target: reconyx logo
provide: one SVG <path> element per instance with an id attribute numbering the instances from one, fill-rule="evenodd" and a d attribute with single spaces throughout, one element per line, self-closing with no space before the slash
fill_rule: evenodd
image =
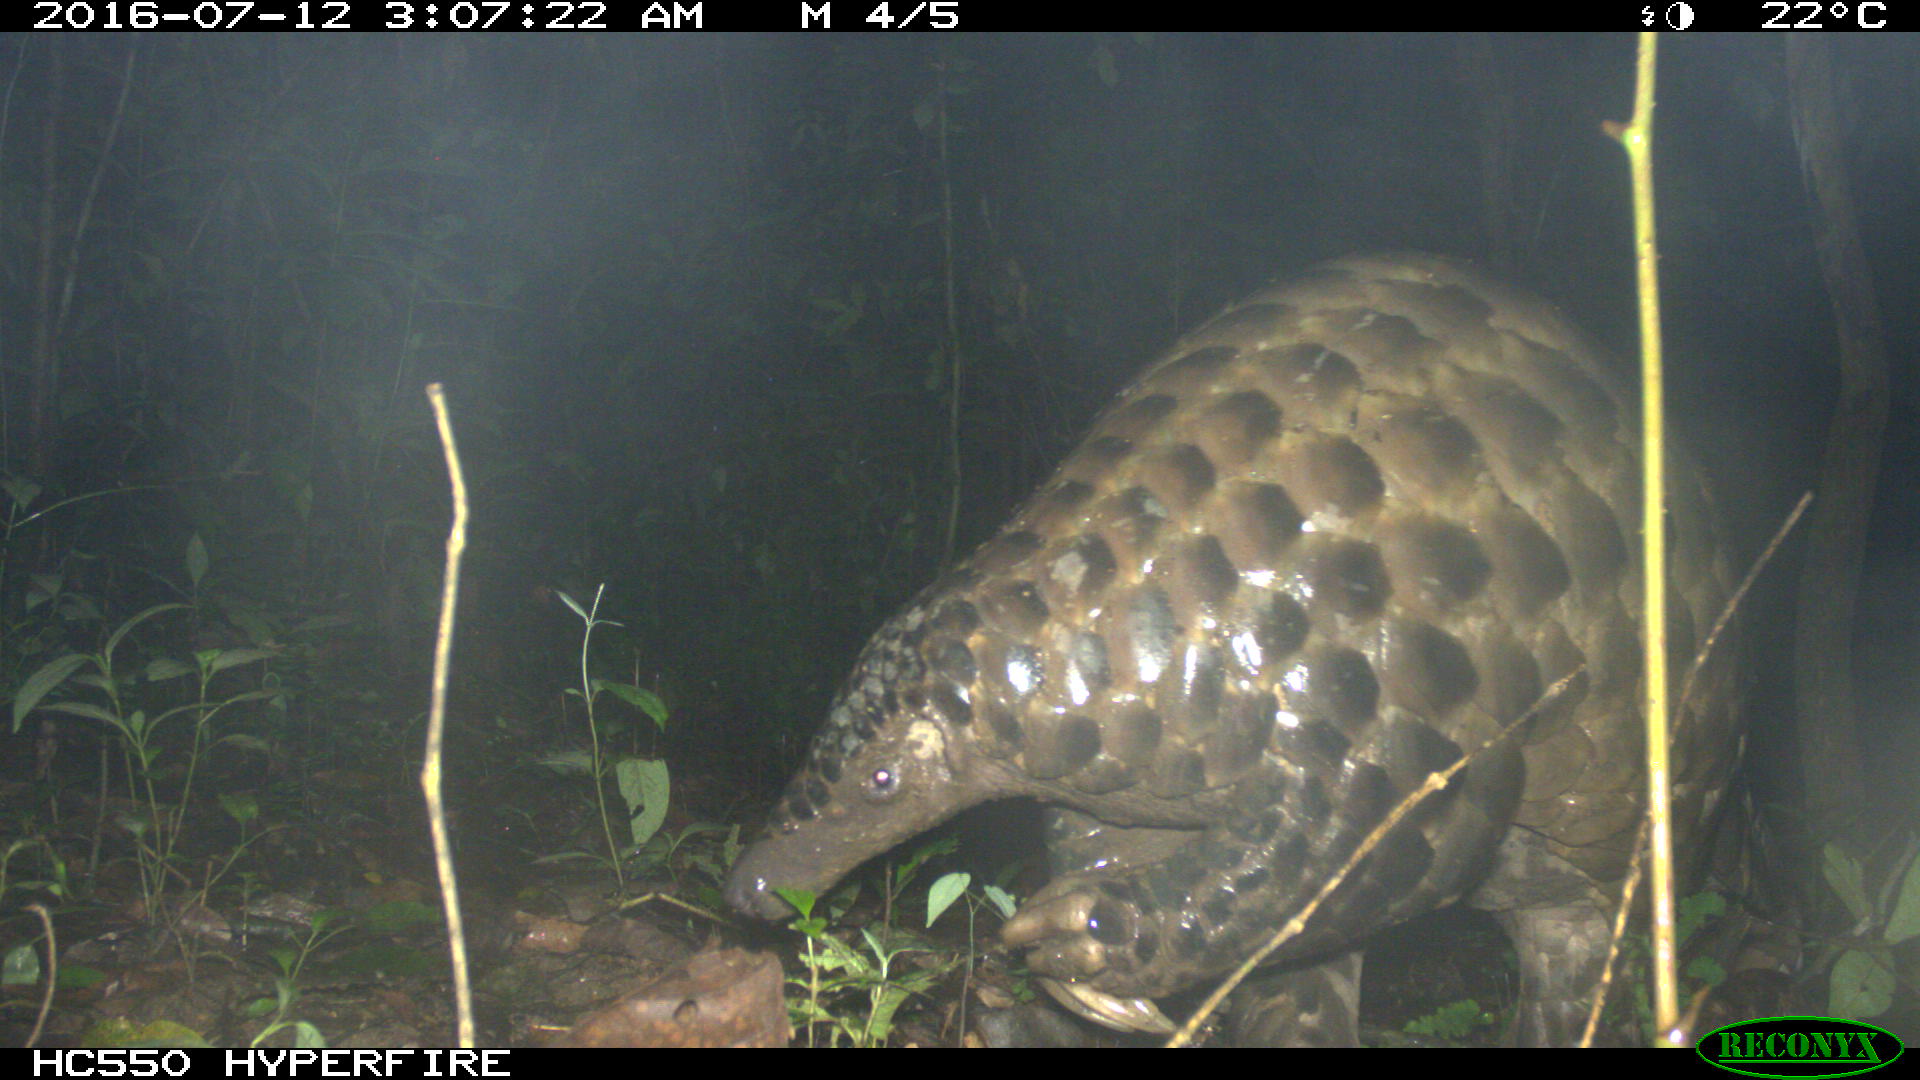
<path id="1" fill-rule="evenodd" d="M 1695 1047 L 1706 1061 L 1732 1072 L 1759 1077 L 1805 1079 L 1824 1077 L 1843 1077 L 1869 1072 L 1891 1063 L 1904 1051 L 1899 1039 L 1882 1030 L 1853 1020 L 1823 1017 L 1796 1016 L 1763 1018 L 1727 1025 L 1706 1034 Z"/>

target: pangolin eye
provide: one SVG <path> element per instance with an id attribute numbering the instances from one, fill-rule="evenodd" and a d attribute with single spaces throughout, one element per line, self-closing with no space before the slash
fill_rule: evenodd
<path id="1" fill-rule="evenodd" d="M 899 777 L 895 771 L 889 768 L 882 767 L 874 770 L 869 779 L 869 794 L 876 797 L 886 797 L 891 795 L 899 789 Z"/>

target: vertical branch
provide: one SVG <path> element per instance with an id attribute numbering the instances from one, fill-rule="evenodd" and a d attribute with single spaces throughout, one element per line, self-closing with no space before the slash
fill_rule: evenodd
<path id="1" fill-rule="evenodd" d="M 435 382 L 426 388 L 446 458 L 452 495 L 453 515 L 446 546 L 446 560 L 439 622 L 435 642 L 426 747 L 420 780 L 424 792 L 447 926 L 456 1003 L 459 1046 L 471 1049 L 475 1043 L 472 1001 L 462 919 L 442 796 L 443 755 L 446 690 L 458 590 L 460 565 L 465 546 L 468 509 L 465 482 L 441 384 Z"/>
<path id="2" fill-rule="evenodd" d="M 1640 36 L 1633 115 L 1627 125 L 1609 124 L 1607 129 L 1626 149 L 1631 169 L 1641 342 L 1641 461 L 1642 627 L 1645 680 L 1644 722 L 1646 731 L 1648 843 L 1652 921 L 1654 1012 L 1658 1046 L 1677 1046 L 1672 1037 L 1678 1023 L 1677 962 L 1672 846 L 1669 684 L 1666 601 L 1664 400 L 1656 236 L 1652 174 L 1652 131 L 1657 37 L 1645 32 Z"/>

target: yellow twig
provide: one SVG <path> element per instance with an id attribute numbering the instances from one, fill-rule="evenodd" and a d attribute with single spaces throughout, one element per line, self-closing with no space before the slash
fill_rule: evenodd
<path id="1" fill-rule="evenodd" d="M 430 706 L 424 764 L 420 778 L 427 805 L 443 905 L 449 933 L 449 944 L 456 1003 L 459 1046 L 471 1049 L 475 1044 L 473 1012 L 461 913 L 441 790 L 446 691 L 461 560 L 465 544 L 468 504 L 463 474 L 441 384 L 435 382 L 426 388 L 446 458 L 452 494 L 453 515 L 446 546 L 446 560 L 439 622 L 435 641 Z"/>

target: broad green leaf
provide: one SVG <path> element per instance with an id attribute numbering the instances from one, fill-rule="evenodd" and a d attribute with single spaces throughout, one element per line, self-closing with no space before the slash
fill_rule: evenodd
<path id="1" fill-rule="evenodd" d="M 1895 986 L 1895 976 L 1887 955 L 1861 950 L 1849 950 L 1841 955 L 1835 964 L 1831 976 L 1829 1011 L 1836 1015 L 1861 1018 L 1869 1018 L 1880 1015 L 1891 1005 Z"/>
<path id="2" fill-rule="evenodd" d="M 235 821 L 243 824 L 258 818 L 260 810 L 257 798 L 249 794 L 220 793 L 217 797 L 219 803 L 225 812 Z"/>
<path id="3" fill-rule="evenodd" d="M 142 622 L 154 616 L 170 610 L 185 608 L 189 605 L 177 603 L 165 603 L 148 608 L 128 618 L 110 636 L 101 654 L 110 662 L 113 654 L 124 637 Z"/>
<path id="4" fill-rule="evenodd" d="M 163 681 L 194 673 L 197 669 L 174 657 L 158 657 L 148 663 L 143 672 L 145 678 L 151 682 Z"/>
<path id="5" fill-rule="evenodd" d="M 279 654 L 273 650 L 256 648 L 237 648 L 222 650 L 214 659 L 210 668 L 214 674 L 240 665 L 273 658 Z"/>
<path id="6" fill-rule="evenodd" d="M 89 661 L 90 657 L 76 653 L 59 657 L 44 665 L 27 678 L 15 696 L 13 706 L 13 731 L 17 733 L 25 716 L 34 709 L 47 694 L 66 680 L 78 668 Z"/>
<path id="7" fill-rule="evenodd" d="M 1886 931 L 1886 942 L 1891 945 L 1898 945 L 1920 934 L 1920 857 L 1910 862 L 1905 872 Z"/>
<path id="8" fill-rule="evenodd" d="M 1831 889 L 1846 907 L 1853 922 L 1858 925 L 1870 917 L 1871 911 L 1864 887 L 1862 869 L 1854 857 L 1836 844 L 1828 843 L 1824 847 L 1823 874 Z"/>
<path id="9" fill-rule="evenodd" d="M 628 704 L 641 710 L 651 717 L 662 732 L 667 728 L 668 710 L 664 702 L 651 691 L 626 683 L 595 680 L 597 687 L 607 691 Z"/>
<path id="10" fill-rule="evenodd" d="M 670 786 L 669 770 L 666 761 L 635 758 L 619 761 L 615 770 L 616 780 L 621 794 L 632 814 L 630 823 L 634 845 L 645 844 L 658 831 L 666 815 Z"/>
<path id="11" fill-rule="evenodd" d="M 37 951 L 32 945 L 24 944 L 8 950 L 0 961 L 0 986 L 32 986 L 40 980 L 42 969 Z"/>
<path id="12" fill-rule="evenodd" d="M 125 727 L 121 718 L 104 708 L 86 703 L 72 702 L 61 702 L 44 706 L 49 711 L 98 720 L 118 728 Z"/>
<path id="13" fill-rule="evenodd" d="M 196 531 L 190 538 L 186 548 L 185 557 L 186 568 L 192 585 L 197 588 L 204 577 L 209 565 L 209 557 L 201 536 Z"/>
<path id="14" fill-rule="evenodd" d="M 929 928 L 951 904 L 965 894 L 971 880 L 970 874 L 963 872 L 953 872 L 944 875 L 935 881 L 929 891 L 927 920 L 926 924 Z"/>
<path id="15" fill-rule="evenodd" d="M 16 511 L 25 510 L 38 496 L 42 490 L 39 484 L 9 476 L 0 479 L 0 489 L 12 500 Z"/>

